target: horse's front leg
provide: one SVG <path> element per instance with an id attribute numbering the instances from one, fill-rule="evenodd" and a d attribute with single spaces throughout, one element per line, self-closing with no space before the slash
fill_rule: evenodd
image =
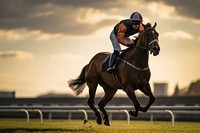
<path id="1" fill-rule="evenodd" d="M 140 111 L 145 112 L 147 111 L 154 102 L 155 100 L 155 98 L 152 93 L 151 88 L 149 83 L 147 84 L 142 88 L 140 89 L 145 95 L 149 97 L 149 101 L 147 105 L 145 106 L 147 107 L 140 107 Z"/>
<path id="2" fill-rule="evenodd" d="M 128 113 L 132 116 L 138 117 L 136 116 L 138 116 L 138 112 L 140 109 L 140 104 L 136 96 L 133 88 L 129 87 L 128 86 L 125 90 L 126 93 L 133 103 L 135 108 L 135 110 L 128 111 L 130 112 Z"/>

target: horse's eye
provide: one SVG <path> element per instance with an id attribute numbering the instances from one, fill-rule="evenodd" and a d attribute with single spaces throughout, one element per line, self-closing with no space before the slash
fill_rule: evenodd
<path id="1" fill-rule="evenodd" d="M 147 34 L 146 37 L 149 38 L 149 34 Z"/>

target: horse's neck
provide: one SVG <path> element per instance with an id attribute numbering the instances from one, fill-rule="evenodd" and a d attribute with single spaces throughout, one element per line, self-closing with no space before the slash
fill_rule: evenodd
<path id="1" fill-rule="evenodd" d="M 131 50 L 127 59 L 127 61 L 136 66 L 139 67 L 143 68 L 148 67 L 148 63 L 149 55 L 148 51 L 143 49 L 137 48 L 135 48 Z M 144 43 L 142 39 L 140 38 L 138 41 L 137 45 L 135 46 L 140 47 L 144 47 L 142 44 Z"/>

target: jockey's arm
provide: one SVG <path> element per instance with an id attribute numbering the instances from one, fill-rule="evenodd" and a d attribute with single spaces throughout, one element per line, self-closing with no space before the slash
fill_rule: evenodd
<path id="1" fill-rule="evenodd" d="M 122 23 L 120 23 L 119 26 L 119 28 L 117 32 L 117 38 L 118 42 L 125 46 L 126 46 L 130 43 L 124 38 L 125 34 L 125 33 L 127 30 L 126 26 Z"/>

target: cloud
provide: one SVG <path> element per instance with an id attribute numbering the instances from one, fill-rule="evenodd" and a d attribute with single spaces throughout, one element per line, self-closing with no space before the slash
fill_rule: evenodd
<path id="1" fill-rule="evenodd" d="M 82 56 L 68 53 L 61 53 L 63 54 L 51 55 L 50 57 L 51 59 L 56 60 L 80 60 L 84 59 Z"/>
<path id="2" fill-rule="evenodd" d="M 34 38 L 35 38 L 36 41 L 42 41 L 54 39 L 59 38 L 68 38 L 68 36 L 64 34 L 58 33 L 48 34 L 50 33 L 42 33 L 42 32 L 38 30 L 36 31 L 32 31 L 30 32 L 26 31 L 28 35 L 28 37 L 31 36 Z"/>
<path id="3" fill-rule="evenodd" d="M 172 39 L 175 40 L 180 39 L 189 40 L 194 38 L 195 37 L 191 34 L 184 31 L 178 30 L 176 31 L 163 33 L 162 35 L 163 37 L 167 37 Z"/>
<path id="4" fill-rule="evenodd" d="M 23 40 L 25 37 L 21 34 L 17 32 L 14 30 L 0 30 L 0 39 L 2 39 L 12 41 L 16 41 Z"/>
<path id="5" fill-rule="evenodd" d="M 77 21 L 77 22 L 81 23 L 85 23 L 94 24 L 102 21 L 103 20 L 113 19 L 114 20 L 119 20 L 123 18 L 123 16 L 117 15 L 113 15 L 111 16 L 107 14 L 106 13 L 101 11 L 102 10 L 98 10 L 91 8 L 87 8 L 89 9 L 82 9 L 80 10 L 80 14 L 78 15 L 76 19 Z M 84 11 L 81 11 L 82 10 Z"/>
<path id="6" fill-rule="evenodd" d="M 109 1 L 105 0 L 101 1 L 87 0 L 81 0 L 77 1 L 71 0 L 66 1 L 60 0 L 44 0 L 40 1 L 30 0 L 20 0 L 16 1 L 6 0 L 0 0 L 0 29 L 5 30 L 24 29 L 32 31 L 39 31 L 43 33 L 54 34 L 78 35 L 85 35 L 94 33 L 97 30 L 105 26 L 111 25 L 118 21 L 119 17 L 113 17 L 112 11 L 113 8 L 118 9 L 118 8 L 122 9 L 126 7 L 127 3 L 121 0 Z"/>
<path id="7" fill-rule="evenodd" d="M 60 34 L 56 33 L 52 34 L 44 33 L 40 32 L 42 31 L 30 31 L 23 29 L 19 29 L 17 30 L 0 30 L 0 38 L 1 40 L 12 41 L 18 41 L 26 39 L 31 37 L 35 38 L 35 40 L 39 41 L 48 40 L 61 37 L 64 38 L 66 38 L 65 35 L 58 33 Z"/>
<path id="8" fill-rule="evenodd" d="M 200 2 L 199 0 L 191 0 L 193 1 L 185 0 L 146 0 L 146 2 L 151 2 L 160 3 L 170 6 L 172 6 L 177 14 L 180 16 L 184 17 L 189 18 L 200 20 L 199 8 Z"/>
<path id="9" fill-rule="evenodd" d="M 67 35 L 63 33 L 45 33 L 39 30 L 34 30 L 30 31 L 25 29 L 18 29 L 16 30 L 0 30 L 0 40 L 11 41 L 19 41 L 27 39 L 32 38 L 37 41 L 44 41 L 54 39 L 60 38 L 67 39 L 75 39 L 78 37 L 74 35 Z"/>
<path id="10" fill-rule="evenodd" d="M 168 6 L 162 3 L 152 2 L 150 3 L 145 7 L 152 13 L 152 14 L 161 17 L 159 18 L 169 19 L 176 17 L 176 18 L 178 17 L 174 15 L 175 9 L 174 7 L 170 6 Z"/>
<path id="11" fill-rule="evenodd" d="M 0 59 L 12 59 L 21 60 L 25 60 L 30 59 L 34 57 L 33 54 L 29 53 L 30 52 L 18 51 L 0 51 Z"/>

